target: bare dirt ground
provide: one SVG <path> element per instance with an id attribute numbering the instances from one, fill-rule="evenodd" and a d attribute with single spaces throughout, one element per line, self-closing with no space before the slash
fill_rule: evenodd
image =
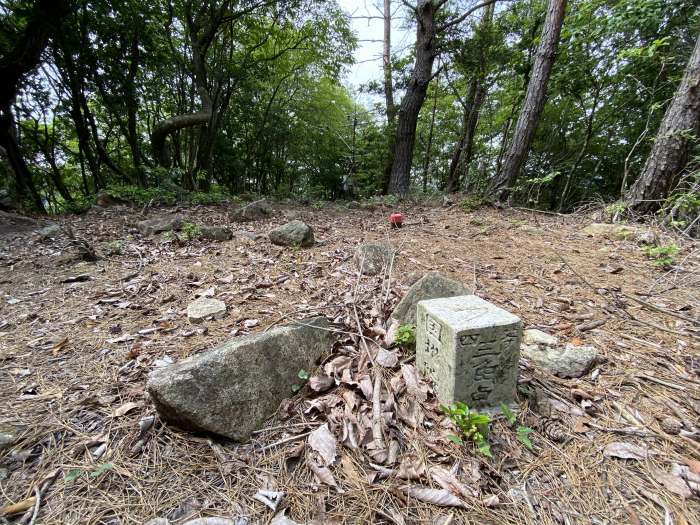
<path id="1" fill-rule="evenodd" d="M 481 209 L 474 212 L 405 205 L 408 225 L 398 231 L 388 229 L 388 208 L 352 211 L 328 204 L 324 209 L 296 208 L 315 230 L 318 245 L 308 249 L 279 248 L 266 241 L 240 238 L 221 243 L 140 237 L 131 227 L 141 211 L 120 207 L 59 220 L 65 230 L 54 239 L 41 240 L 29 232 L 3 232 L 0 249 L 0 424 L 20 427 L 21 436 L 15 445 L 0 452 L 0 506 L 20 503 L 26 510 L 4 518 L 12 522 L 134 524 L 161 516 L 178 525 L 196 517 L 220 516 L 239 524 L 270 523 L 275 514 L 255 497 L 260 489 L 285 492 L 274 523 L 393 523 L 402 524 L 539 523 L 700 523 L 699 487 L 691 481 L 700 473 L 700 252 L 696 243 L 668 238 L 682 247 L 672 270 L 661 270 L 632 242 L 588 237 L 580 231 L 591 220 L 580 216 L 553 216 L 514 210 Z M 606 360 L 581 379 L 560 379 L 520 361 L 521 422 L 534 428 L 532 452 L 516 441 L 514 431 L 502 417 L 491 425 L 492 460 L 478 455 L 470 444 L 461 447 L 445 439 L 450 432 L 428 385 L 416 376 L 409 354 L 382 366 L 371 364 L 358 335 L 358 320 L 365 335 L 380 341 L 387 315 L 416 277 L 436 269 L 475 287 L 478 295 L 520 316 L 526 328 L 538 328 L 576 345 L 594 345 Z M 207 350 L 225 339 L 313 315 L 324 315 L 334 322 L 340 340 L 322 361 L 325 371 L 350 370 L 329 392 L 318 394 L 307 386 L 281 407 L 251 443 L 241 445 L 183 432 L 158 420 L 143 390 L 148 373 L 156 366 Z M 358 279 L 351 257 L 358 242 L 386 241 L 399 251 L 390 275 Z M 379 387 L 384 434 L 397 460 L 379 458 L 363 443 L 371 425 L 373 388 Z M 326 422 L 339 441 L 336 460 L 326 471 L 305 443 L 305 435 Z M 189 325 L 184 309 L 199 294 L 212 295 L 228 304 L 225 319 Z M 67 227 L 97 249 L 99 261 L 66 262 Z M 227 207 L 199 207 L 183 210 L 194 222 L 228 224 Z M 260 233 L 285 222 L 280 207 L 271 219 L 234 227 Z M 151 216 L 173 211 L 153 210 Z"/>

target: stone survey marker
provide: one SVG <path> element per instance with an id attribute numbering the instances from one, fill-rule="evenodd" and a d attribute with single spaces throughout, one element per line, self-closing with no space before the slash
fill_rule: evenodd
<path id="1" fill-rule="evenodd" d="M 497 407 L 501 403 L 509 404 L 515 401 L 522 323 L 518 317 L 474 295 L 420 301 L 417 307 L 417 327 L 416 356 L 419 369 L 433 380 L 435 392 L 441 402 L 447 404 L 462 401 L 470 407 Z"/>

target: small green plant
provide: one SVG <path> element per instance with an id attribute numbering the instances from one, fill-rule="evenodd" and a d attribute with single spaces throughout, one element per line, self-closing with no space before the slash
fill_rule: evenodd
<path id="1" fill-rule="evenodd" d="M 406 348 L 410 348 L 415 346 L 416 339 L 415 336 L 415 327 L 412 325 L 401 325 L 397 330 L 394 340 L 395 344 Z"/>
<path id="2" fill-rule="evenodd" d="M 465 212 L 470 213 L 474 211 L 480 207 L 485 203 L 483 198 L 474 195 L 470 195 L 463 200 L 460 204 L 460 206 Z"/>
<path id="3" fill-rule="evenodd" d="M 532 428 L 520 425 L 515 428 L 516 432 L 516 439 L 529 450 L 533 450 L 533 444 L 528 435 L 533 432 Z M 515 427 L 517 419 L 508 405 L 502 403 L 500 406 L 501 411 L 507 421 L 511 427 Z"/>
<path id="4" fill-rule="evenodd" d="M 220 204 L 228 201 L 229 197 L 224 193 L 219 190 L 213 189 L 208 192 L 194 192 L 189 195 L 189 199 L 192 204 L 199 205 L 209 205 Z"/>
<path id="5" fill-rule="evenodd" d="M 104 463 L 97 466 L 94 470 L 90 471 L 78 468 L 72 469 L 64 475 L 64 481 L 67 483 L 73 482 L 84 474 L 87 474 L 89 471 L 89 477 L 96 478 L 109 471 L 115 468 L 112 463 Z"/>
<path id="6" fill-rule="evenodd" d="M 462 445 L 469 440 L 474 443 L 479 453 L 491 459 L 492 455 L 490 445 L 488 441 L 490 418 L 487 414 L 482 414 L 475 411 L 471 411 L 465 403 L 461 402 L 457 402 L 448 406 L 442 404 L 441 409 L 450 419 L 454 423 L 461 435 L 449 435 L 448 439 L 454 443 Z"/>
<path id="7" fill-rule="evenodd" d="M 641 249 L 650 258 L 654 260 L 654 264 L 661 267 L 667 267 L 673 264 L 675 255 L 679 252 L 679 247 L 674 244 L 661 246 L 658 245 L 654 246 L 647 246 Z"/>
<path id="8" fill-rule="evenodd" d="M 116 239 L 111 241 L 106 242 L 103 246 L 104 250 L 107 255 L 119 255 L 124 252 L 125 242 L 120 239 Z"/>
<path id="9" fill-rule="evenodd" d="M 189 222 L 183 222 L 181 229 L 183 235 L 186 240 L 193 240 L 199 238 L 201 234 L 201 228 L 199 225 Z"/>
<path id="10" fill-rule="evenodd" d="M 616 202 L 612 203 L 605 207 L 605 212 L 607 216 L 613 217 L 624 214 L 628 208 L 628 204 L 624 202 Z"/>
<path id="11" fill-rule="evenodd" d="M 308 380 L 310 376 L 308 372 L 304 369 L 303 368 L 298 371 L 297 377 L 304 382 Z M 293 385 L 292 386 L 292 392 L 296 393 L 300 390 L 303 385 L 295 384 Z"/>

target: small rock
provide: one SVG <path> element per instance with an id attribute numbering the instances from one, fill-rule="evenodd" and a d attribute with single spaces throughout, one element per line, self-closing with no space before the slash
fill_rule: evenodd
<path id="1" fill-rule="evenodd" d="M 454 205 L 455 204 L 455 200 L 453 195 L 443 195 L 442 202 L 443 207 L 449 207 Z"/>
<path id="2" fill-rule="evenodd" d="M 679 434 L 683 426 L 682 422 L 675 418 L 670 416 L 661 420 L 660 425 L 663 431 L 671 435 L 675 435 Z"/>
<path id="3" fill-rule="evenodd" d="M 36 231 L 37 236 L 42 240 L 55 237 L 61 232 L 61 226 L 55 223 L 52 223 Z"/>
<path id="4" fill-rule="evenodd" d="M 264 235 L 246 231 L 240 230 L 233 232 L 233 236 L 237 238 L 241 238 L 250 240 L 251 241 L 256 241 L 263 237 L 264 237 Z"/>
<path id="5" fill-rule="evenodd" d="M 640 245 L 654 245 L 658 244 L 658 237 L 654 232 L 650 231 L 643 231 L 636 234 L 635 241 Z"/>
<path id="6" fill-rule="evenodd" d="M 169 231 L 178 231 L 182 226 L 183 218 L 179 215 L 173 215 L 171 216 L 151 219 L 138 222 L 137 227 L 141 234 L 147 236 L 151 236 L 157 233 Z"/>
<path id="7" fill-rule="evenodd" d="M 299 384 L 298 370 L 312 370 L 322 354 L 331 348 L 333 341 L 327 320 L 321 317 L 274 328 L 263 333 L 235 338 L 205 353 L 188 358 L 173 365 L 152 371 L 146 388 L 162 418 L 187 430 L 212 432 L 237 441 L 246 441 L 279 406 L 280 402 L 292 395 L 292 387 Z"/>
<path id="8" fill-rule="evenodd" d="M 547 347 L 535 345 L 522 344 L 521 349 L 522 355 L 537 366 L 548 370 L 555 375 L 564 378 L 577 378 L 582 376 L 588 372 L 593 366 L 597 362 L 598 356 L 596 349 L 590 346 L 575 346 L 567 343 L 564 349 Z"/>
<path id="9" fill-rule="evenodd" d="M 7 468 L 1 467 L 0 468 L 0 481 L 3 481 L 9 478 L 10 472 Z"/>
<path id="10" fill-rule="evenodd" d="M 248 221 L 261 220 L 267 218 L 272 212 L 271 208 L 266 199 L 260 199 L 238 209 L 233 211 L 230 216 L 231 220 L 236 221 Z"/>
<path id="11" fill-rule="evenodd" d="M 438 272 L 429 272 L 418 280 L 411 286 L 402 300 L 396 307 L 390 316 L 401 324 L 416 325 L 416 306 L 418 302 L 423 300 L 443 298 L 467 295 L 471 295 L 473 291 L 458 281 L 449 278 Z"/>
<path id="12" fill-rule="evenodd" d="M 556 337 L 539 330 L 535 329 L 528 329 L 523 332 L 523 344 L 534 345 L 554 346 L 558 345 L 559 341 Z"/>
<path id="13" fill-rule="evenodd" d="M 187 312 L 188 320 L 193 323 L 199 323 L 209 317 L 213 317 L 215 319 L 219 319 L 223 318 L 226 312 L 226 306 L 224 302 L 216 299 L 205 297 L 201 297 L 188 305 Z"/>
<path id="14" fill-rule="evenodd" d="M 22 429 L 16 427 L 8 424 L 0 423 L 0 451 L 6 450 L 16 444 L 18 441 L 22 432 Z"/>
<path id="15" fill-rule="evenodd" d="M 354 262 L 356 267 L 362 274 L 371 276 L 377 275 L 390 265 L 395 255 L 395 251 L 387 245 L 381 244 L 368 243 L 358 246 L 354 255 Z"/>
<path id="16" fill-rule="evenodd" d="M 101 190 L 97 193 L 95 202 L 97 207 L 105 208 L 124 202 L 114 198 L 106 192 Z"/>
<path id="17" fill-rule="evenodd" d="M 357 201 L 351 201 L 347 203 L 346 207 L 349 209 L 359 209 L 360 207 L 360 203 Z"/>
<path id="18" fill-rule="evenodd" d="M 308 247 L 313 246 L 315 242 L 312 228 L 303 222 L 298 220 L 294 220 L 269 232 L 269 240 L 274 244 L 284 246 L 297 246 Z"/>
<path id="19" fill-rule="evenodd" d="M 600 223 L 592 223 L 583 229 L 583 233 L 595 237 L 602 237 L 614 240 L 632 240 L 642 233 L 647 232 L 648 231 L 637 226 L 622 224 Z"/>
<path id="20" fill-rule="evenodd" d="M 200 238 L 218 241 L 225 241 L 233 239 L 233 232 L 229 228 L 220 226 L 200 226 Z"/>

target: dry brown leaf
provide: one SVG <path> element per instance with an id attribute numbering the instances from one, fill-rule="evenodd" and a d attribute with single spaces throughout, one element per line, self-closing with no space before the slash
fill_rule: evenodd
<path id="1" fill-rule="evenodd" d="M 391 368 L 395 367 L 398 363 L 399 358 L 397 352 L 383 349 L 379 349 L 375 358 L 376 363 L 382 366 L 387 368 Z"/>
<path id="2" fill-rule="evenodd" d="M 499 496 L 494 494 L 486 497 L 482 500 L 482 504 L 487 507 L 492 507 L 498 505 L 500 502 Z"/>
<path id="3" fill-rule="evenodd" d="M 59 341 L 52 347 L 51 351 L 54 356 L 58 354 L 66 345 L 68 341 L 68 337 L 65 337 Z"/>
<path id="4" fill-rule="evenodd" d="M 0 516 L 11 515 L 20 513 L 26 511 L 34 506 L 36 499 L 35 497 L 31 497 L 13 504 L 7 505 L 0 508 Z"/>
<path id="5" fill-rule="evenodd" d="M 337 445 L 335 436 L 330 431 L 327 423 L 326 423 L 311 433 L 308 437 L 308 444 L 312 450 L 318 452 L 325 465 L 329 465 L 335 462 Z"/>
<path id="6" fill-rule="evenodd" d="M 308 384 L 311 389 L 316 392 L 324 392 L 328 390 L 335 385 L 335 381 L 332 377 L 325 375 L 314 375 L 308 379 Z"/>
<path id="7" fill-rule="evenodd" d="M 691 459 L 686 459 L 685 462 L 688 467 L 693 474 L 700 475 L 700 461 L 695 460 Z"/>
<path id="8" fill-rule="evenodd" d="M 270 525 L 299 525 L 298 523 L 288 518 L 284 515 L 285 511 L 284 509 L 280 514 L 276 515 L 270 522 Z"/>
<path id="9" fill-rule="evenodd" d="M 397 472 L 399 478 L 407 480 L 417 480 L 425 474 L 425 464 L 421 461 L 419 457 L 413 454 L 408 454 L 401 458 Z"/>
<path id="10" fill-rule="evenodd" d="M 603 453 L 606 457 L 610 457 L 622 459 L 630 459 L 639 460 L 648 459 L 654 452 L 642 447 L 626 442 L 611 442 L 604 449 Z"/>
<path id="11" fill-rule="evenodd" d="M 685 481 L 681 477 L 666 472 L 660 469 L 656 469 L 653 471 L 654 479 L 659 482 L 668 490 L 684 499 L 688 498 L 692 496 L 692 492 Z"/>
<path id="12" fill-rule="evenodd" d="M 320 482 L 332 487 L 335 488 L 338 493 L 345 493 L 338 485 L 332 473 L 329 468 L 317 465 L 316 463 L 311 460 L 307 459 L 307 464 L 316 477 Z"/>
<path id="13" fill-rule="evenodd" d="M 135 402 L 127 402 L 114 410 L 112 414 L 113 417 L 119 417 L 123 416 L 129 412 L 141 406 L 141 403 Z"/>
<path id="14" fill-rule="evenodd" d="M 335 358 L 329 362 L 325 364 L 323 368 L 327 375 L 334 375 L 338 378 L 344 370 L 349 369 L 353 361 L 352 357 L 348 356 L 340 356 Z"/>
<path id="15" fill-rule="evenodd" d="M 430 467 L 429 471 L 431 478 L 444 489 L 449 491 L 457 496 L 465 498 L 476 495 L 475 493 L 457 479 L 452 473 L 441 467 Z"/>
<path id="16" fill-rule="evenodd" d="M 466 504 L 461 500 L 445 489 L 434 489 L 417 485 L 407 486 L 401 488 L 402 491 L 409 496 L 423 502 L 441 506 L 449 506 L 466 508 Z"/>
<path id="17" fill-rule="evenodd" d="M 308 414 L 315 410 L 321 413 L 325 412 L 327 410 L 340 404 L 343 400 L 340 396 L 333 394 L 327 394 L 327 395 L 308 401 L 307 402 L 307 407 L 304 411 L 305 414 Z"/>

